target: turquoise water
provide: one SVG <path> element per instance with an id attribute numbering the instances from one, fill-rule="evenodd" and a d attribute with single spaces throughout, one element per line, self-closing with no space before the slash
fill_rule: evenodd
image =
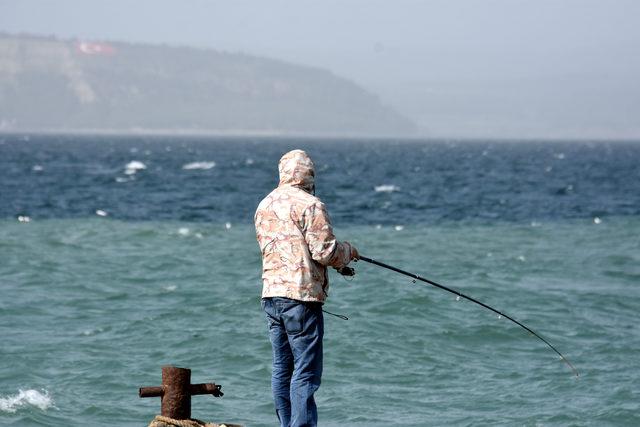
<path id="1" fill-rule="evenodd" d="M 355 242 L 363 254 L 428 277 L 483 301 L 523 322 L 554 344 L 581 371 L 578 380 L 550 348 L 512 323 L 455 296 L 371 265 L 359 263 L 353 281 L 334 275 L 327 310 L 350 316 L 348 322 L 326 315 L 325 372 L 317 400 L 323 426 L 496 426 L 640 426 L 640 333 L 637 322 L 640 305 L 640 216 L 607 216 L 594 221 L 594 217 L 484 223 L 444 221 L 429 225 L 410 223 L 375 225 L 335 224 L 338 237 Z M 96 217 L 92 218 L 0 220 L 0 338 L 0 426 L 145 426 L 159 411 L 160 399 L 139 399 L 138 386 L 159 385 L 161 365 L 170 364 L 192 368 L 192 381 L 222 383 L 224 398 L 193 397 L 193 416 L 204 420 L 236 422 L 251 426 L 274 426 L 275 422 L 270 393 L 271 350 L 260 305 L 260 259 L 252 226 L 245 222 L 131 221 Z"/>

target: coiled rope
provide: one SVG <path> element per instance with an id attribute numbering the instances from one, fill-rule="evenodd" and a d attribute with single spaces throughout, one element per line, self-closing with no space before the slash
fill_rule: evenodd
<path id="1" fill-rule="evenodd" d="M 197 419 L 179 420 L 159 415 L 157 415 L 151 422 L 148 427 L 214 427 L 243 427 L 236 424 L 226 424 L 206 423 Z"/>

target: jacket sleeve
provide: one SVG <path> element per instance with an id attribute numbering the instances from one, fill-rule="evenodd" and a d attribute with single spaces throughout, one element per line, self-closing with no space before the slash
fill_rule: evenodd
<path id="1" fill-rule="evenodd" d="M 324 204 L 318 201 L 307 208 L 304 214 L 304 237 L 313 260 L 323 265 L 338 268 L 345 266 L 351 261 L 351 245 L 346 242 L 340 242 L 336 240 L 329 217 Z"/>

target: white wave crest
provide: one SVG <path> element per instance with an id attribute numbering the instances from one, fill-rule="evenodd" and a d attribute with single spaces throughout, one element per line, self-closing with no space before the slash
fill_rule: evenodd
<path id="1" fill-rule="evenodd" d="M 377 192 L 395 192 L 400 191 L 400 187 L 393 185 L 386 184 L 384 185 L 375 186 L 374 189 Z"/>
<path id="2" fill-rule="evenodd" d="M 53 406 L 53 401 L 45 389 L 43 393 L 32 389 L 27 390 L 20 390 L 17 395 L 5 397 L 0 397 L 0 412 L 14 413 L 20 408 L 28 406 L 33 406 L 43 411 Z"/>
<path id="3" fill-rule="evenodd" d="M 148 169 L 147 168 L 147 167 L 144 163 L 135 160 L 130 162 L 125 166 L 125 174 L 128 175 L 132 175 L 136 173 L 140 170 Z"/>
<path id="4" fill-rule="evenodd" d="M 182 169 L 185 170 L 207 170 L 211 169 L 216 166 L 216 163 L 212 161 L 201 161 L 197 162 L 193 162 L 183 165 Z"/>

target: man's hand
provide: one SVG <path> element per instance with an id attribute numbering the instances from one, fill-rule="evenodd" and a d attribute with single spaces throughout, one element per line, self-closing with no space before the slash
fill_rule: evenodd
<path id="1" fill-rule="evenodd" d="M 344 276 L 348 276 L 350 277 L 355 275 L 355 269 L 352 268 L 345 265 L 345 266 L 338 268 L 336 268 L 336 271 L 340 274 Z M 351 243 L 347 242 L 344 242 L 349 246 L 350 250 L 350 260 L 348 261 L 358 260 L 359 258 L 359 254 L 357 249 Z"/>
<path id="2" fill-rule="evenodd" d="M 352 268 L 347 266 L 345 266 L 335 270 L 338 272 L 338 273 L 344 276 L 354 276 L 355 274 L 355 269 Z"/>

